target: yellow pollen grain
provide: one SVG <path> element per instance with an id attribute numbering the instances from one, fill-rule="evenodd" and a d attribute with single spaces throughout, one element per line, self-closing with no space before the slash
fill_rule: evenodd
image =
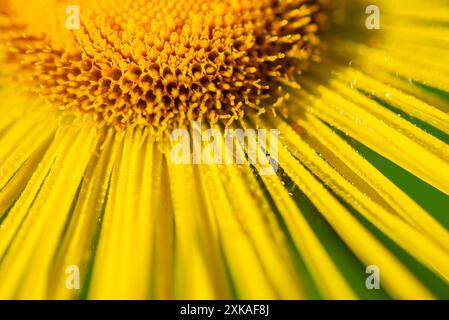
<path id="1" fill-rule="evenodd" d="M 247 112 L 263 113 L 266 107 L 275 109 L 281 107 L 286 95 L 282 87 L 294 83 L 297 75 L 319 56 L 319 40 L 317 32 L 325 17 L 323 8 L 327 0 L 139 0 L 78 1 L 44 0 L 26 6 L 20 1 L 10 1 L 1 7 L 0 17 L 2 50 L 6 52 L 7 62 L 19 69 L 17 76 L 34 92 L 47 99 L 59 109 L 92 115 L 99 124 L 121 128 L 138 125 L 148 126 L 158 132 L 176 126 L 183 126 L 194 120 L 204 120 L 210 123 L 222 122 L 227 124 L 243 118 Z M 69 30 L 66 24 L 67 16 L 66 7 L 74 4 L 80 9 L 80 29 Z"/>

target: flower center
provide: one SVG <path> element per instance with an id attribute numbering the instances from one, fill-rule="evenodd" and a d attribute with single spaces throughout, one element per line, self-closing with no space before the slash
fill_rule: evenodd
<path id="1" fill-rule="evenodd" d="M 144 124 L 158 131 L 168 127 L 182 126 L 191 121 L 205 120 L 211 123 L 223 122 L 227 124 L 243 118 L 249 112 L 263 113 L 266 108 L 279 108 L 287 96 L 282 87 L 292 83 L 310 61 L 318 58 L 318 38 L 316 33 L 323 18 L 323 0 L 115 0 L 99 1 L 83 0 L 73 1 L 79 9 L 79 29 L 68 28 L 71 22 L 76 27 L 77 12 L 66 13 L 67 2 L 59 0 L 42 0 L 36 7 L 25 5 L 20 1 L 13 1 L 0 12 L 0 21 L 8 20 L 4 41 L 8 47 L 7 61 L 20 68 L 20 78 L 30 84 L 31 88 L 60 108 L 93 115 L 99 123 L 121 127 Z"/>

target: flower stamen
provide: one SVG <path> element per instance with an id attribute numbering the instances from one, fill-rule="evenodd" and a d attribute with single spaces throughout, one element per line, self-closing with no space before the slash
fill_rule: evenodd
<path id="1" fill-rule="evenodd" d="M 323 0 L 205 0 L 102 1 L 96 2 L 78 0 L 80 11 L 80 29 L 67 30 L 63 17 L 55 19 L 50 16 L 47 22 L 52 25 L 40 29 L 21 15 L 7 14 L 12 22 L 6 37 L 8 48 L 8 61 L 20 67 L 20 74 L 34 90 L 60 108 L 93 115 L 99 123 L 121 128 L 136 125 L 145 125 L 159 131 L 176 126 L 182 126 L 191 121 L 205 120 L 211 123 L 223 121 L 227 124 L 243 118 L 246 112 L 264 113 L 266 106 L 279 110 L 287 96 L 282 87 L 295 84 L 295 77 L 303 71 L 311 61 L 319 57 L 317 32 L 323 17 Z M 66 14 L 61 1 L 45 0 L 59 12 Z"/>

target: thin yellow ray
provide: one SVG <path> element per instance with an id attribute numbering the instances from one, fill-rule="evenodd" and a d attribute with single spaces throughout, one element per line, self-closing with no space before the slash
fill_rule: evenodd
<path id="1" fill-rule="evenodd" d="M 355 186 L 348 181 L 318 155 L 314 149 L 302 140 L 292 129 L 288 130 L 286 125 L 279 124 L 286 139 L 297 153 L 298 159 L 331 188 L 346 201 L 357 210 L 377 227 L 424 264 L 434 271 L 447 281 L 449 281 L 449 254 L 437 245 L 433 240 L 431 236 L 425 234 L 434 231 L 428 228 L 432 226 L 444 236 L 443 241 L 449 239 L 448 233 L 439 225 L 429 217 L 424 217 L 421 221 L 431 222 L 426 227 L 425 232 L 420 232 L 400 218 L 394 213 L 371 199 Z M 446 241 L 445 249 L 448 249 Z"/>
<path id="2" fill-rule="evenodd" d="M 41 126 L 37 125 L 34 132 L 32 128 L 28 128 L 30 133 L 29 135 L 24 135 L 23 140 L 19 140 L 14 149 L 9 150 L 0 142 L 1 149 L 9 151 L 4 160 L 0 162 L 0 216 L 6 211 L 16 199 L 25 186 L 35 170 L 47 149 L 56 129 L 53 125 L 45 123 Z"/>
<path id="3" fill-rule="evenodd" d="M 415 66 L 417 70 L 423 70 L 428 69 L 428 72 L 433 75 L 442 76 L 447 75 L 449 68 L 447 65 L 448 56 L 444 54 L 445 49 L 435 48 L 431 51 L 426 47 L 422 47 L 418 44 L 416 45 L 411 42 L 407 42 L 395 41 L 394 36 L 388 40 L 382 41 L 382 44 L 375 49 L 369 48 L 373 56 L 381 61 L 386 65 L 390 65 L 392 63 L 400 62 L 399 66 L 411 65 Z M 363 46 L 362 52 L 366 52 L 369 47 Z M 428 59 L 430 52 L 433 52 L 432 59 Z M 413 50 L 413 55 L 408 54 L 409 50 Z M 446 32 L 446 38 L 449 33 Z"/>
<path id="4" fill-rule="evenodd" d="M 376 265 L 381 269 L 383 287 L 394 297 L 401 299 L 429 299 L 433 297 L 424 286 L 387 250 L 332 196 L 305 168 L 300 165 L 295 158 L 283 148 L 279 148 L 279 154 L 280 164 L 285 171 L 292 179 L 295 183 L 308 197 L 340 236 L 365 265 Z"/>
<path id="5" fill-rule="evenodd" d="M 348 82 L 350 87 L 361 90 L 384 100 L 393 106 L 399 108 L 407 113 L 435 126 L 444 132 L 449 133 L 449 114 L 417 98 L 391 86 L 390 81 L 388 85 L 383 82 L 374 79 L 352 68 L 345 68 L 336 76 Z M 386 110 L 382 112 L 382 108 L 377 107 L 372 109 L 372 112 L 382 113 L 386 113 Z M 355 93 L 350 94 L 345 95 L 355 97 Z M 371 106 L 376 105 L 372 101 Z M 402 120 L 396 120 L 397 123 Z M 348 88 L 344 91 L 348 92 Z M 416 130 L 419 135 L 418 130 Z"/>
<path id="6" fill-rule="evenodd" d="M 18 156 L 23 155 L 17 152 L 17 148 L 23 145 L 31 147 L 33 141 L 33 137 L 39 139 L 44 132 L 46 128 L 50 130 L 55 127 L 48 123 L 37 123 L 30 119 L 25 119 L 20 121 L 15 122 L 4 134 L 0 139 L 0 144 L 2 148 L 0 150 L 0 163 L 3 167 L 7 164 L 8 158 L 11 158 L 11 156 Z M 7 173 L 0 172 L 0 180 Z M 11 159 L 14 160 L 21 160 L 19 159 Z"/>
<path id="7" fill-rule="evenodd" d="M 283 218 L 297 248 L 303 257 L 307 267 L 317 285 L 325 297 L 331 299 L 353 299 L 356 297 L 335 265 L 308 224 L 303 214 L 293 200 L 278 177 L 275 175 L 262 175 L 260 176 Z M 248 199 L 245 202 L 251 203 L 251 194 L 257 193 L 260 188 L 255 182 L 247 183 L 242 184 L 248 186 L 255 185 L 248 195 Z M 241 169 L 241 174 L 245 174 L 245 180 L 254 179 L 254 175 L 248 170 Z M 259 156 L 265 157 L 264 162 L 268 164 L 268 159 L 261 149 Z M 258 200 L 250 205 L 256 208 L 262 200 Z M 238 181 L 234 181 L 231 185 L 243 185 Z M 255 159 L 251 159 L 257 168 L 259 165 Z M 239 144 L 236 148 L 243 148 Z M 239 194 L 245 191 L 240 189 Z M 268 151 L 269 153 L 269 147 L 267 144 Z M 263 210 L 269 210 L 268 208 Z"/>
<path id="8" fill-rule="evenodd" d="M 167 163 L 170 177 L 170 188 L 173 202 L 175 226 L 175 298 L 200 299 L 214 299 L 216 295 L 212 281 L 211 271 L 208 266 L 203 243 L 199 234 L 202 230 L 199 226 L 202 222 L 200 217 L 205 215 L 204 213 L 200 214 L 200 211 L 205 210 L 200 200 L 201 195 L 198 189 L 193 165 L 176 165 L 168 159 Z"/>
<path id="9" fill-rule="evenodd" d="M 234 283 L 237 297 L 249 299 L 262 298 L 296 298 L 305 296 L 293 265 L 291 256 L 282 233 L 273 215 L 269 214 L 271 210 L 261 191 L 258 183 L 251 172 L 249 180 L 242 176 L 242 172 L 229 165 L 220 165 L 208 160 L 214 159 L 202 159 L 207 163 L 214 163 L 195 166 L 195 173 L 200 181 L 203 201 L 209 213 L 209 217 L 203 216 L 202 221 L 212 225 L 212 230 L 216 230 L 216 241 L 221 240 L 224 253 L 231 277 Z M 232 228 L 232 234 L 240 234 L 241 240 L 237 243 L 234 237 L 229 238 L 228 228 Z M 232 197 L 225 196 L 229 194 L 236 195 Z M 219 154 L 224 154 L 222 148 Z M 208 157 L 204 152 L 203 156 Z M 218 147 L 223 148 L 223 144 Z"/>
<path id="10" fill-rule="evenodd" d="M 137 196 L 136 199 L 134 219 L 129 219 L 130 223 L 128 231 L 131 236 L 135 231 L 135 236 L 130 237 L 127 249 L 129 252 L 129 259 L 126 267 L 132 278 L 131 283 L 135 284 L 132 294 L 139 298 L 149 298 L 151 294 L 151 283 L 154 281 L 153 276 L 153 268 L 152 264 L 154 257 L 154 240 L 156 212 L 152 210 L 154 202 L 159 201 L 155 196 L 152 189 L 154 175 L 160 173 L 154 171 L 153 163 L 154 149 L 153 142 L 147 136 L 145 131 L 140 148 L 135 149 L 136 153 L 143 152 L 144 156 L 143 161 L 139 170 L 134 172 L 133 182 L 137 184 L 137 188 L 133 191 L 136 195 L 139 194 L 146 200 L 137 201 Z M 134 194 L 130 193 L 130 198 Z"/>
<path id="11" fill-rule="evenodd" d="M 403 21 L 404 18 L 411 18 L 416 21 L 432 19 L 432 21 L 449 21 L 449 10 L 447 7 L 447 2 L 441 1 L 438 2 L 434 0 L 429 5 L 423 6 L 421 2 L 411 1 L 407 1 L 407 5 L 405 5 L 400 1 L 395 1 L 393 4 L 392 1 L 387 1 L 383 0 L 382 3 L 385 9 L 385 11 L 389 16 L 397 18 L 395 20 Z M 414 25 L 412 29 L 418 29 Z M 445 27 L 440 27 L 443 29 Z"/>
<path id="12" fill-rule="evenodd" d="M 18 90 L 17 86 L 12 85 L 8 83 L 6 84 L 0 84 L 0 95 L 2 98 L 2 102 L 0 105 L 0 110 L 2 115 L 0 118 L 0 132 L 13 123 L 17 121 L 21 121 L 29 115 L 34 105 L 30 107 L 31 102 L 27 99 L 22 96 L 17 94 Z M 31 110 L 26 110 L 28 106 Z M 1 134 L 0 137 L 1 140 Z"/>
<path id="13" fill-rule="evenodd" d="M 309 137 L 304 137 L 317 152 L 324 154 L 325 158 L 329 161 L 341 172 L 343 172 L 350 177 L 352 182 L 372 199 L 380 203 L 384 201 L 399 215 L 413 226 L 418 228 L 429 237 L 431 237 L 445 249 L 447 250 L 448 238 L 448 231 L 414 201 L 359 154 L 347 143 L 329 128 L 314 116 L 308 114 L 300 118 L 304 120 L 297 122 L 309 132 Z M 357 178 L 361 179 L 372 188 L 367 187 L 363 184 L 357 183 Z M 379 197 L 372 193 L 371 190 L 375 190 Z M 345 171 L 345 167 L 349 169 Z"/>
<path id="14" fill-rule="evenodd" d="M 378 69 L 377 71 L 373 70 L 369 68 L 363 68 L 363 72 L 382 83 L 388 83 L 392 87 L 398 89 L 409 96 L 414 97 L 418 99 L 418 101 L 425 102 L 433 108 L 440 110 L 443 114 L 447 114 L 449 111 L 449 101 L 446 100 L 422 88 L 417 85 L 410 79 L 405 79 L 391 74 Z M 431 117 L 423 118 L 427 115 L 424 113 L 421 119 L 426 122 L 438 128 L 437 124 L 433 121 Z M 444 123 L 442 123 L 440 129 L 441 130 L 446 131 L 448 130 Z M 419 110 L 416 110 L 415 114 L 419 115 Z M 412 112 L 407 112 L 410 114 Z"/>
<path id="15" fill-rule="evenodd" d="M 449 50 L 449 46 L 443 47 L 441 48 L 433 45 L 432 40 L 425 38 L 417 38 L 421 40 L 415 42 L 411 41 L 407 42 L 403 42 L 395 37 L 395 27 L 391 31 L 391 35 L 387 36 L 386 38 L 379 47 L 381 49 L 393 55 L 400 57 L 406 52 L 412 52 L 419 51 L 418 57 L 421 57 L 425 55 L 433 59 L 443 65 L 449 61 L 449 56 L 448 58 L 447 51 Z M 410 59 L 411 62 L 417 62 L 417 59 Z M 443 70 L 448 70 L 444 66 Z M 424 65 L 426 63 L 419 61 Z M 447 31 L 446 36 L 449 34 Z"/>
<path id="16" fill-rule="evenodd" d="M 273 289 L 269 280 L 271 276 L 279 277 L 279 275 L 271 275 L 267 274 L 257 248 L 253 245 L 249 232 L 250 227 L 243 222 L 239 214 L 241 207 L 246 206 L 245 202 L 241 202 L 235 199 L 232 202 L 228 193 L 230 188 L 234 189 L 231 194 L 236 195 L 244 186 L 235 185 L 232 179 L 236 179 L 236 172 L 228 172 L 233 167 L 225 167 L 220 169 L 216 166 L 212 165 L 206 168 L 208 177 L 207 181 L 208 189 L 214 192 L 214 214 L 218 230 L 220 235 L 219 239 L 222 246 L 227 265 L 236 290 L 237 297 L 243 299 L 272 299 L 279 298 Z"/>
<path id="17" fill-rule="evenodd" d="M 414 52 L 413 62 L 403 56 L 395 56 L 388 50 L 383 50 L 357 43 L 350 42 L 340 39 L 332 44 L 335 54 L 344 58 L 350 57 L 354 57 L 354 62 L 356 65 L 361 64 L 367 64 L 374 65 L 384 70 L 387 70 L 394 74 L 399 74 L 405 78 L 410 78 L 416 81 L 421 82 L 442 90 L 449 92 L 449 85 L 447 81 L 449 67 L 442 61 L 430 59 L 426 56 L 418 51 Z"/>
<path id="18" fill-rule="evenodd" d="M 153 146 L 142 137 L 143 132 L 139 129 L 130 129 L 125 134 L 124 138 L 118 137 L 116 143 L 123 145 L 119 160 L 114 165 L 114 171 L 106 209 L 104 216 L 98 251 L 98 259 L 96 259 L 89 297 L 95 299 L 144 299 L 150 297 L 153 229 L 153 221 L 154 217 L 150 209 L 153 200 L 151 191 L 152 173 L 151 163 Z"/>
<path id="19" fill-rule="evenodd" d="M 227 273 L 225 259 L 223 255 L 223 251 L 219 239 L 220 235 L 217 220 L 221 218 L 222 206 L 216 202 L 216 190 L 212 188 L 209 182 L 210 176 L 209 166 L 199 165 L 195 167 L 195 175 L 197 178 L 197 186 L 201 195 L 201 200 L 206 210 L 200 210 L 199 212 L 201 223 L 198 224 L 200 240 L 203 244 L 204 248 L 204 253 L 207 258 L 208 265 L 211 275 L 211 280 L 214 284 L 215 294 L 218 299 L 229 299 L 233 298 L 232 290 L 230 280 Z"/>
<path id="20" fill-rule="evenodd" d="M 449 160 L 449 145 L 418 128 L 406 120 L 398 116 L 378 103 L 364 95 L 356 90 L 357 84 L 352 88 L 346 83 L 333 79 L 335 80 L 330 80 L 328 84 L 331 89 L 340 94 L 344 98 L 349 100 L 365 110 L 369 113 L 372 114 L 382 121 L 408 137 L 412 140 L 418 142 L 425 148 L 430 150 L 444 160 Z M 390 98 L 392 94 L 388 92 L 384 94 L 389 96 Z M 449 131 L 449 122 L 445 125 Z M 353 80 L 357 83 L 357 78 Z M 383 95 L 380 91 L 378 94 Z M 449 121 L 449 117 L 448 115 L 447 121 Z"/>
<path id="21" fill-rule="evenodd" d="M 41 143 L 20 167 L 19 167 L 14 175 L 6 184 L 0 191 L 0 216 L 4 217 L 3 216 L 7 214 L 12 205 L 19 197 L 29 182 L 31 178 L 37 169 L 46 152 L 51 141 L 50 139 L 42 144 Z"/>
<path id="22" fill-rule="evenodd" d="M 212 197 L 211 191 L 215 192 L 211 201 L 213 208 L 213 214 L 216 225 L 219 238 L 217 240 L 223 248 L 225 262 L 227 265 L 236 290 L 237 297 L 241 298 L 254 299 L 257 297 L 266 298 L 273 298 L 272 290 L 267 284 L 266 275 L 261 267 L 259 258 L 255 250 L 250 241 L 249 235 L 247 235 L 244 228 L 236 216 L 236 210 L 232 205 L 226 195 L 227 191 L 220 177 L 224 173 L 219 173 L 216 166 L 209 166 L 204 169 L 208 179 L 203 182 L 207 185 L 208 193 L 208 197 Z"/>
<path id="23" fill-rule="evenodd" d="M 69 211 L 88 162 L 90 158 L 94 141 L 94 130 L 82 128 L 78 130 L 74 129 L 64 133 L 63 142 L 64 148 L 60 149 L 61 153 L 57 154 L 48 176 L 30 207 L 17 206 L 18 210 L 27 210 L 26 217 L 4 257 L 0 266 L 0 277 L 4 280 L 0 289 L 0 296 L 5 297 L 28 298 L 32 299 L 45 297 L 49 276 L 48 271 Z"/>
<path id="24" fill-rule="evenodd" d="M 0 143 L 2 151 L 5 151 L 3 160 L 0 163 L 0 189 L 1 191 L 19 169 L 32 155 L 37 150 L 44 144 L 45 144 L 54 133 L 56 129 L 51 124 L 46 123 L 39 125 L 31 125 L 31 127 L 21 128 L 26 130 L 21 136 L 19 132 L 11 128 L 10 131 L 13 131 L 13 135 L 16 134 L 19 138 L 13 148 L 9 148 L 4 143 Z"/>
<path id="25" fill-rule="evenodd" d="M 123 297 L 135 299 L 142 299 L 147 298 L 149 294 L 151 269 L 150 268 L 152 256 L 152 217 L 149 210 L 152 200 L 149 191 L 151 184 L 151 167 L 147 166 L 144 171 L 143 163 L 146 152 L 151 152 L 147 155 L 151 158 L 152 145 L 148 146 L 151 150 L 144 150 L 141 139 L 142 132 L 138 129 L 128 131 L 125 140 L 125 145 L 119 166 L 117 187 L 115 196 L 112 200 L 115 205 L 113 206 L 115 218 L 119 225 L 118 229 L 117 238 L 108 243 L 108 250 L 115 250 L 115 255 L 110 262 L 116 265 L 115 272 L 114 291 L 106 294 L 103 290 L 103 295 L 111 294 L 112 297 Z M 141 184 L 146 182 L 146 186 Z"/>
<path id="26" fill-rule="evenodd" d="M 5 130 L 13 124 L 16 120 L 14 117 L 1 117 L 0 120 L 0 140 L 3 135 Z"/>
<path id="27" fill-rule="evenodd" d="M 346 133 L 380 154 L 396 163 L 425 181 L 449 195 L 449 164 L 437 156 L 429 150 L 416 143 L 387 125 L 383 122 L 356 105 L 323 86 L 309 80 L 304 79 L 304 83 L 308 84 L 307 88 L 319 95 L 319 99 L 303 91 L 298 93 L 302 98 L 308 100 L 312 105 L 305 108 L 322 119 Z M 302 103 L 298 99 L 297 103 Z M 421 160 L 426 158 L 426 162 Z"/>
<path id="28" fill-rule="evenodd" d="M 234 214 L 240 222 L 244 231 L 247 235 L 263 268 L 265 276 L 264 280 L 269 286 L 274 295 L 281 299 L 294 299 L 305 298 L 306 294 L 303 288 L 304 284 L 300 282 L 295 272 L 291 257 L 288 253 L 286 241 L 282 236 L 281 231 L 273 220 L 274 217 L 269 215 L 270 209 L 260 192 L 260 186 L 251 172 L 249 167 L 237 169 L 234 165 L 226 167 L 229 180 L 224 181 L 228 194 L 233 194 L 231 201 L 234 207 Z M 259 295 L 255 295 L 250 298 L 257 298 Z M 269 224 L 271 219 L 271 229 Z"/>
<path id="29" fill-rule="evenodd" d="M 442 27 L 435 24 L 433 26 L 425 22 L 419 21 L 400 21 L 396 18 L 391 16 L 386 16 L 384 20 L 382 31 L 382 40 L 377 43 L 377 48 L 389 53 L 391 55 L 398 57 L 404 57 L 406 61 L 410 62 L 414 61 L 425 67 L 425 65 L 432 66 L 441 65 L 443 70 L 448 70 L 444 63 L 448 61 L 449 57 L 445 54 L 449 48 L 449 44 L 447 37 L 449 33 L 447 28 Z M 434 61 L 421 60 L 417 59 L 425 55 L 432 57 Z M 410 23 L 415 23 L 415 28 L 410 28 Z M 409 54 L 413 51 L 413 55 Z"/>
<path id="30" fill-rule="evenodd" d="M 101 218 L 104 210 L 110 178 L 118 147 L 114 142 L 114 137 L 113 130 L 109 130 L 105 135 L 104 139 L 99 140 L 97 147 L 97 155 L 93 157 L 86 171 L 76 206 L 72 215 L 71 222 L 66 232 L 63 236 L 63 241 L 57 253 L 56 260 L 52 269 L 53 276 L 48 292 L 48 296 L 52 299 L 69 299 L 78 298 L 81 292 L 86 291 L 86 276 L 88 271 L 88 263 L 95 260 L 95 251 L 92 247 L 95 236 L 101 226 Z M 80 290 L 69 290 L 66 285 L 67 276 L 66 269 L 70 266 L 75 266 L 79 267 L 80 273 L 80 282 L 81 286 Z"/>
<path id="31" fill-rule="evenodd" d="M 23 221 L 27 214 L 30 207 L 33 203 L 55 162 L 55 158 L 63 152 L 62 150 L 67 147 L 67 140 L 64 140 L 64 135 L 59 131 L 46 153 L 44 157 L 31 178 L 21 196 L 17 201 L 6 219 L 2 223 L 2 229 L 0 229 L 0 255 L 2 258 L 11 241 L 19 230 Z"/>
<path id="32" fill-rule="evenodd" d="M 117 155 L 114 160 L 112 173 L 110 177 L 110 186 L 107 195 L 107 200 L 105 210 L 101 220 L 101 228 L 95 256 L 94 265 L 92 272 L 92 279 L 89 289 L 89 298 L 93 299 L 108 298 L 112 299 L 117 298 L 117 285 L 119 285 L 120 279 L 116 280 L 117 274 L 117 266 L 119 257 L 119 244 L 121 235 L 118 229 L 120 228 L 120 219 L 122 211 L 115 210 L 117 188 L 119 176 L 125 145 L 124 133 L 117 133 L 114 138 L 114 144 L 113 148 L 117 150 Z M 129 142 L 125 146 L 129 148 Z M 120 206 L 123 203 L 119 202 Z"/>
<path id="33" fill-rule="evenodd" d="M 418 28 L 410 28 L 410 26 L 403 22 L 399 23 L 395 22 L 393 16 L 391 16 L 388 24 L 384 24 L 383 29 L 384 31 L 383 36 L 385 39 L 385 44 L 390 41 L 407 45 L 421 46 L 417 49 L 432 48 L 443 50 L 449 48 L 449 40 L 446 39 L 448 33 L 447 29 L 436 26 L 436 27 L 426 24 L 423 25 Z"/>
<path id="34" fill-rule="evenodd" d="M 174 215 L 168 176 L 168 169 L 163 154 L 158 148 L 154 148 L 154 153 L 152 162 L 153 170 L 153 182 L 152 187 L 153 199 L 159 199 L 154 201 L 152 209 L 153 214 L 156 218 L 155 225 L 155 239 L 153 266 L 152 293 L 151 297 L 157 299 L 172 299 L 174 296 L 174 231 Z"/>

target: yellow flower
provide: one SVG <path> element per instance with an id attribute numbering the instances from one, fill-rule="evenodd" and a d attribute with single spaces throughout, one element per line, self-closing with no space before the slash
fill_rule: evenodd
<path id="1" fill-rule="evenodd" d="M 449 18 L 449 6 L 446 1 L 390 0 L 119 0 L 115 1 L 7 0 L 0 7 L 0 298 L 101 299 L 265 299 L 444 298 L 449 296 L 449 219 L 445 216 L 449 207 Z M 253 145 L 237 139 L 234 152 L 248 156 L 244 163 L 224 162 L 215 156 L 229 151 L 225 133 L 250 128 L 276 130 L 280 135 Z M 211 154 L 189 157 L 204 141 L 195 140 L 194 125 L 202 122 L 202 131 L 223 133 Z M 186 163 L 173 162 L 174 134 L 177 129 L 194 136 Z M 278 174 L 264 174 L 267 164 Z"/>

